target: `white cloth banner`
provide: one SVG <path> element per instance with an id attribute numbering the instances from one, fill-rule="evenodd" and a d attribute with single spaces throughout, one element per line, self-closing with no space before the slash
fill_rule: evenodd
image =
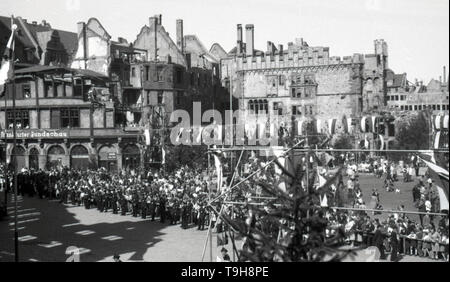
<path id="1" fill-rule="evenodd" d="M 222 187 L 223 177 L 222 165 L 219 156 L 218 156 L 214 154 L 213 153 L 216 170 L 217 176 L 217 187 L 218 191 L 221 191 Z"/>
<path id="2" fill-rule="evenodd" d="M 446 196 L 442 187 L 436 186 L 436 187 L 438 191 L 440 202 L 440 209 L 441 211 L 446 210 L 448 211 L 449 209 L 449 202 Z"/>

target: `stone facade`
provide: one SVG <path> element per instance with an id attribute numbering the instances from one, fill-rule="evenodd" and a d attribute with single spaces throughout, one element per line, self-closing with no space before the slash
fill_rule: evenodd
<path id="1" fill-rule="evenodd" d="M 386 71 L 388 67 L 388 56 L 387 43 L 382 40 L 374 40 L 374 54 L 355 54 L 341 58 L 330 55 L 329 47 L 311 47 L 302 39 L 296 39 L 295 43 L 290 42 L 285 50 L 282 44 L 277 46 L 272 42 L 268 42 L 266 52 L 256 50 L 253 45 L 254 28 L 251 24 L 246 26 L 246 44 L 242 38 L 242 25 L 238 25 L 238 34 L 237 47 L 230 51 L 226 57 L 221 60 L 221 77 L 224 85 L 231 87 L 233 96 L 239 99 L 240 109 L 244 111 L 244 116 L 240 119 L 242 124 L 251 120 L 257 123 L 268 121 L 278 121 L 290 129 L 295 121 L 306 118 L 323 119 L 349 117 L 359 117 L 362 113 L 386 109 Z M 221 50 L 216 45 L 214 50 Z M 255 107 L 259 107 L 256 114 Z"/>

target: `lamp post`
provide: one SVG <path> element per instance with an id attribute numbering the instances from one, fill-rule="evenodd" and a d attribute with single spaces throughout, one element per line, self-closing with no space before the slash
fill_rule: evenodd
<path id="1" fill-rule="evenodd" d="M 15 262 L 19 261 L 18 239 L 17 216 L 17 199 L 18 195 L 17 194 L 17 157 L 15 154 L 17 142 L 16 133 L 16 109 L 15 100 L 16 92 L 15 75 L 14 70 L 15 72 L 15 55 L 14 51 L 15 41 L 14 34 L 13 36 L 12 49 L 11 66 L 13 74 L 11 79 L 12 81 L 12 105 L 13 127 L 13 147 L 12 151 L 13 163 L 13 172 L 14 194 L 14 226 L 15 258 Z M 15 29 L 13 26 L 13 32 L 15 34 Z"/>

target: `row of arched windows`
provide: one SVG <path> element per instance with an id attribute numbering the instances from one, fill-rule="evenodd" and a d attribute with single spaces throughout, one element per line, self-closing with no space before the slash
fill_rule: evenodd
<path id="1" fill-rule="evenodd" d="M 249 113 L 254 114 L 268 114 L 269 109 L 268 108 L 268 101 L 265 99 L 261 100 L 250 100 L 248 103 L 248 107 Z"/>

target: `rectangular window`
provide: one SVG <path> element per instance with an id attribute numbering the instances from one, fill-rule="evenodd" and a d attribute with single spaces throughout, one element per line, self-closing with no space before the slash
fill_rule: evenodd
<path id="1" fill-rule="evenodd" d="M 432 109 L 435 110 L 436 110 L 436 105 L 432 105 Z"/>
<path id="2" fill-rule="evenodd" d="M 283 86 L 283 87 L 285 86 L 285 82 L 286 78 L 284 75 L 280 75 L 279 78 L 279 86 Z"/>
<path id="3" fill-rule="evenodd" d="M 52 109 L 51 112 L 51 128 L 53 129 L 57 129 L 61 128 L 61 120 L 60 109 Z"/>
<path id="4" fill-rule="evenodd" d="M 183 70 L 179 69 L 176 72 L 176 80 L 178 84 L 184 83 L 183 82 Z"/>
<path id="5" fill-rule="evenodd" d="M 156 70 L 157 70 L 155 78 L 155 81 L 164 81 L 163 76 L 163 70 L 164 66 L 157 66 Z"/>
<path id="6" fill-rule="evenodd" d="M 275 113 L 275 114 L 279 115 L 283 115 L 283 111 L 282 104 L 279 102 L 274 102 L 273 105 L 273 109 Z"/>
<path id="7" fill-rule="evenodd" d="M 176 102 L 177 105 L 180 105 L 182 100 L 183 95 L 183 91 L 177 91 Z"/>
<path id="8" fill-rule="evenodd" d="M 79 110 L 77 109 L 62 108 L 59 113 L 60 117 L 60 127 L 63 128 L 71 127 L 72 128 L 78 128 L 80 127 L 80 123 Z M 57 118 L 57 114 L 56 113 L 55 119 Z M 53 115 L 52 117 L 53 120 Z M 53 110 L 52 113 L 53 114 Z"/>
<path id="9" fill-rule="evenodd" d="M 147 105 L 150 105 L 150 92 L 148 89 L 146 92 L 146 96 L 147 100 L 145 101 L 147 101 Z"/>
<path id="10" fill-rule="evenodd" d="M 22 84 L 22 89 L 23 97 L 26 99 L 31 98 L 31 88 L 30 84 L 24 84 L 23 86 Z"/>
<path id="11" fill-rule="evenodd" d="M 145 71 L 146 81 L 149 81 L 150 79 L 150 68 L 149 66 L 145 66 Z"/>
<path id="12" fill-rule="evenodd" d="M 294 88 L 292 88 L 292 97 L 295 98 L 296 96 L 296 89 Z"/>
<path id="13" fill-rule="evenodd" d="M 66 128 L 70 126 L 70 113 L 69 109 L 61 109 L 60 112 L 61 122 L 61 126 L 62 128 Z"/>
<path id="14" fill-rule="evenodd" d="M 414 104 L 414 110 L 417 110 L 418 109 L 416 104 L 415 106 Z"/>
<path id="15" fill-rule="evenodd" d="M 418 108 L 420 110 L 422 110 L 422 105 L 419 105 Z"/>
<path id="16" fill-rule="evenodd" d="M 74 82 L 74 91 L 73 96 L 78 97 L 82 96 L 83 92 L 82 94 L 82 79 L 75 79 Z"/>
<path id="17" fill-rule="evenodd" d="M 28 110 L 16 110 L 15 112 L 15 116 L 14 116 L 12 111 L 8 111 L 7 114 L 7 118 L 8 126 L 9 128 L 13 128 L 14 122 L 15 119 L 16 123 L 16 128 L 19 129 L 28 129 L 30 125 L 29 114 Z"/>
<path id="18" fill-rule="evenodd" d="M 73 128 L 78 128 L 80 127 L 80 123 L 79 110 L 77 109 L 71 109 L 70 112 L 70 126 Z"/>
<path id="19" fill-rule="evenodd" d="M 402 104 L 400 107 L 401 110 L 404 110 L 404 106 Z"/>
<path id="20" fill-rule="evenodd" d="M 163 104 L 163 91 L 158 91 L 157 96 L 157 103 L 159 104 Z"/>
<path id="21" fill-rule="evenodd" d="M 131 75 L 133 78 L 136 77 L 136 69 L 137 68 L 133 67 L 131 69 Z"/>
<path id="22" fill-rule="evenodd" d="M 437 110 L 441 110 L 441 106 L 439 105 L 437 105 Z"/>
<path id="23" fill-rule="evenodd" d="M 301 110 L 301 106 L 293 106 L 292 109 L 292 114 L 297 116 L 301 116 L 302 115 Z"/>

